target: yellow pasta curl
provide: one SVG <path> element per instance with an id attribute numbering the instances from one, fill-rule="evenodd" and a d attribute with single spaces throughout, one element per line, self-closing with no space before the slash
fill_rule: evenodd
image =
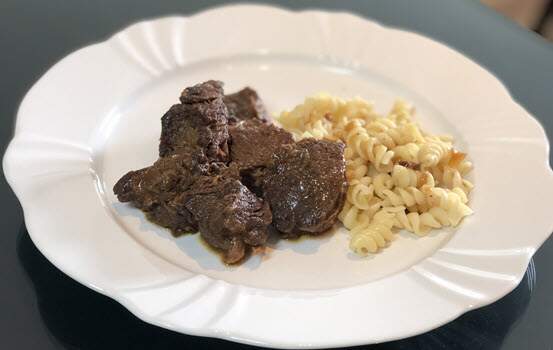
<path id="1" fill-rule="evenodd" d="M 350 148 L 354 151 L 355 154 L 364 160 L 370 161 L 377 169 L 386 169 L 391 168 L 392 164 L 391 161 L 394 155 L 393 151 L 389 151 L 384 145 L 380 144 L 376 138 L 369 136 L 363 128 L 352 126 L 348 131 L 346 138 L 346 142 Z"/>
<path id="2" fill-rule="evenodd" d="M 415 212 L 405 213 L 405 211 L 400 211 L 396 213 L 394 226 L 405 229 L 420 236 L 426 235 L 431 229 L 446 226 L 450 222 L 445 220 L 443 211 L 439 208 L 432 208 L 428 211 L 421 214 Z"/>
<path id="3" fill-rule="evenodd" d="M 414 142 L 410 142 L 403 145 L 396 146 L 392 150 L 395 156 L 399 160 L 409 162 L 414 164 L 418 163 L 418 154 L 420 149 L 420 145 Z"/>
<path id="4" fill-rule="evenodd" d="M 355 179 L 351 181 L 347 193 L 347 200 L 352 204 L 358 208 L 364 210 L 370 209 L 371 203 L 371 199 L 374 198 L 374 186 L 371 184 L 372 180 L 370 177 L 364 177 L 360 179 Z"/>
<path id="5" fill-rule="evenodd" d="M 305 98 L 304 103 L 280 114 L 278 121 L 298 139 L 309 137 L 345 142 L 346 177 L 348 181 L 346 203 L 337 217 L 351 233 L 350 248 L 358 254 L 364 255 L 377 252 L 390 244 L 394 237 L 393 228 L 404 229 L 420 236 L 427 234 L 430 230 L 450 226 L 456 226 L 473 211 L 468 207 L 469 193 L 475 187 L 466 177 L 474 167 L 466 155 L 454 149 L 452 136 L 434 135 L 421 129 L 413 118 L 415 109 L 403 101 L 396 101 L 386 116 L 377 115 L 372 104 L 360 98 L 344 99 L 326 94 Z"/>
<path id="6" fill-rule="evenodd" d="M 402 188 L 409 187 L 413 187 L 417 185 L 419 176 L 416 171 L 400 165 L 396 163 L 393 167 L 391 174 L 392 179 L 394 186 Z"/>
<path id="7" fill-rule="evenodd" d="M 422 166 L 427 167 L 432 167 L 438 165 L 451 149 L 451 145 L 436 138 L 431 138 L 427 137 L 427 140 L 420 148 L 418 155 L 419 160 Z"/>
<path id="8" fill-rule="evenodd" d="M 394 224 L 394 217 L 395 213 L 391 212 L 387 209 L 382 209 L 374 215 L 373 221 L 369 224 L 365 226 L 361 225 L 351 230 L 350 249 L 360 255 L 366 255 L 369 253 L 376 253 L 380 248 L 384 248 L 393 238 L 392 228 Z"/>

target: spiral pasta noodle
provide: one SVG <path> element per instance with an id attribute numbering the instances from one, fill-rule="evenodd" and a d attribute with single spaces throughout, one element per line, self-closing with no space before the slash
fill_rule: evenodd
<path id="1" fill-rule="evenodd" d="M 419 189 L 415 187 L 399 188 L 395 187 L 393 191 L 391 190 L 384 190 L 382 197 L 384 197 L 383 204 L 387 206 L 404 206 L 408 207 L 421 206 L 427 206 L 427 202 L 426 195 Z"/>
<path id="2" fill-rule="evenodd" d="M 380 144 L 376 138 L 370 137 L 364 129 L 359 126 L 354 126 L 353 124 L 349 131 L 346 138 L 348 146 L 352 149 L 357 156 L 366 161 L 370 161 L 373 166 L 377 169 L 390 168 L 392 164 L 391 161 L 394 155 L 393 151 L 389 151 L 384 145 Z"/>
<path id="3" fill-rule="evenodd" d="M 431 208 L 430 210 L 421 214 L 417 212 L 410 212 L 407 214 L 403 210 L 396 213 L 394 225 L 399 228 L 405 229 L 420 236 L 426 235 L 431 229 L 435 229 L 444 226 L 448 226 L 449 221 L 447 221 L 444 215 L 445 213 L 439 208 Z"/>
<path id="4" fill-rule="evenodd" d="M 414 142 L 410 142 L 405 144 L 394 147 L 392 150 L 396 159 L 402 161 L 413 163 L 417 163 L 419 158 L 418 159 L 418 155 L 420 150 L 420 145 Z"/>
<path id="5" fill-rule="evenodd" d="M 308 98 L 289 112 L 282 112 L 277 119 L 283 127 L 293 133 L 296 138 L 312 137 L 322 139 L 338 140 L 345 143 L 346 175 L 348 182 L 346 203 L 337 217 L 350 232 L 350 249 L 361 256 L 376 253 L 390 245 L 397 230 L 406 230 L 418 236 L 423 236 L 434 229 L 458 226 L 465 217 L 473 213 L 469 206 L 469 195 L 474 185 L 467 177 L 473 168 L 465 153 L 458 152 L 453 146 L 453 138 L 446 135 L 436 135 L 423 131 L 413 119 L 414 108 L 402 100 L 395 102 L 386 116 L 379 115 L 374 109 L 373 104 L 360 98 L 344 99 L 326 94 L 321 94 Z"/>
<path id="6" fill-rule="evenodd" d="M 351 250 L 360 255 L 366 255 L 369 253 L 376 253 L 380 248 L 384 248 L 393 238 L 393 231 L 392 233 L 393 222 L 374 222 L 365 227 L 354 228 L 351 233 L 350 246 Z"/>
<path id="7" fill-rule="evenodd" d="M 463 217 L 472 214 L 472 210 L 465 204 L 468 200 L 463 190 L 458 188 L 453 191 L 441 188 L 426 188 L 422 190 L 426 192 L 427 200 L 430 206 L 440 208 L 446 211 L 449 222 L 452 226 L 456 226 L 459 224 Z"/>
<path id="8" fill-rule="evenodd" d="M 393 187 L 393 183 L 392 176 L 386 173 L 382 173 L 375 176 L 374 175 L 373 181 L 375 193 L 380 197 L 383 198 L 383 194 L 385 190 L 389 190 Z"/>
<path id="9" fill-rule="evenodd" d="M 414 112 L 414 108 L 406 103 L 405 101 L 401 100 L 396 100 L 392 106 L 391 110 L 389 112 L 387 117 L 395 122 L 399 125 L 406 123 L 411 122 L 411 117 Z"/>
<path id="10" fill-rule="evenodd" d="M 413 187 L 417 185 L 418 181 L 418 176 L 417 172 L 413 170 L 398 164 L 393 166 L 391 174 L 392 179 L 394 186 L 402 188 L 409 187 Z"/>
<path id="11" fill-rule="evenodd" d="M 364 177 L 360 179 L 355 179 L 351 181 L 347 193 L 347 198 L 348 202 L 360 209 L 367 210 L 371 205 L 371 201 L 374 197 L 374 186 L 371 184 L 372 180 L 370 177 Z"/>
<path id="12" fill-rule="evenodd" d="M 339 215 L 339 218 L 346 228 L 351 229 L 355 227 L 364 226 L 368 225 L 370 219 L 367 215 L 363 215 L 363 212 L 358 208 L 354 206 L 348 202 L 346 202 L 342 210 Z"/>
<path id="13" fill-rule="evenodd" d="M 389 208 L 383 208 L 374 214 L 372 220 L 369 224 L 356 226 L 351 230 L 350 249 L 360 255 L 366 255 L 369 253 L 376 253 L 380 248 L 384 248 L 387 244 L 393 240 L 394 236 L 391 228 L 394 226 L 395 209 Z"/>
<path id="14" fill-rule="evenodd" d="M 424 138 L 420 130 L 415 124 L 411 123 L 405 123 L 407 124 L 400 125 L 394 129 L 390 129 L 386 132 L 387 138 L 382 139 L 386 139 L 388 144 L 390 148 L 400 145 L 404 145 L 410 143 L 420 142 L 424 142 Z"/>
<path id="15" fill-rule="evenodd" d="M 451 148 L 449 144 L 438 139 L 432 138 L 427 138 L 427 140 L 421 147 L 418 154 L 419 161 L 422 166 L 426 167 L 430 167 L 438 165 L 446 155 L 447 155 Z"/>
<path id="16" fill-rule="evenodd" d="M 346 161 L 346 178 L 350 181 L 364 177 L 369 171 L 369 166 L 365 164 L 365 161 L 360 158 L 352 159 L 348 159 L 348 155 L 345 155 Z M 346 148 L 346 153 L 350 149 Z"/>

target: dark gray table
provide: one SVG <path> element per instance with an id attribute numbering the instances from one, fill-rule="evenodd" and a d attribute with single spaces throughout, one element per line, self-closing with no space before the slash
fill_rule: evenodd
<path id="1" fill-rule="evenodd" d="M 52 265 L 39 253 L 30 240 L 24 224 L 20 207 L 2 175 L 0 182 L 0 207 L 2 211 L 2 230 L 0 237 L 0 349 L 205 349 L 214 347 L 231 349 L 254 348 L 218 340 L 182 335 L 146 324 L 133 316 L 117 303 L 86 288 L 67 277 Z M 553 46 L 533 33 L 528 32 L 480 5 L 474 0 L 336 1 L 290 1 L 278 2 L 280 6 L 295 8 L 323 8 L 331 10 L 347 10 L 388 25 L 414 30 L 444 42 L 467 55 L 496 74 L 505 84 L 518 101 L 541 121 L 549 134 L 553 134 Z M 37 0 L 29 1 L 1 0 L 0 5 L 0 145 L 2 153 L 12 134 L 13 123 L 18 105 L 27 90 L 49 67 L 69 52 L 90 43 L 101 40 L 125 26 L 141 19 L 172 14 L 187 14 L 222 3 L 218 1 L 88 1 Z M 388 349 L 553 349 L 553 240 L 549 240 L 537 253 L 521 285 L 508 295 L 492 305 L 473 311 L 434 331 L 417 337 L 367 348 Z"/>

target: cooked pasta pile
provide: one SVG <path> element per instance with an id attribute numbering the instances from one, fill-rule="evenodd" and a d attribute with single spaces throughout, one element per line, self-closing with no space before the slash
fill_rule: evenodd
<path id="1" fill-rule="evenodd" d="M 430 230 L 448 226 L 457 226 L 465 216 L 472 214 L 472 210 L 467 206 L 468 196 L 474 185 L 464 177 L 472 170 L 472 163 L 466 159 L 466 154 L 455 151 L 452 137 L 435 135 L 423 131 L 413 120 L 413 109 L 404 102 L 398 100 L 386 116 L 377 115 L 371 103 L 359 98 L 347 100 L 325 94 L 306 98 L 304 103 L 295 107 L 292 111 L 285 111 L 277 118 L 282 126 L 299 138 L 312 137 L 343 141 L 346 145 L 345 155 L 347 164 L 346 175 L 349 183 L 346 203 L 338 218 L 351 233 L 350 248 L 358 254 L 363 255 L 377 252 L 391 242 L 397 229 L 404 229 L 420 236 L 426 235 Z"/>

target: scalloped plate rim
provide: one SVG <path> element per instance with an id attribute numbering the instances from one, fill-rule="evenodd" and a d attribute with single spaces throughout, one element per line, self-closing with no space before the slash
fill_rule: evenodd
<path id="1" fill-rule="evenodd" d="M 273 347 L 290 347 L 299 345 L 303 347 L 314 347 L 329 346 L 333 347 L 365 344 L 365 342 L 343 340 L 338 342 L 314 344 L 310 343 L 284 342 L 280 343 L 270 342 L 265 342 L 261 339 L 254 339 L 251 335 L 241 336 L 230 333 L 218 332 L 210 328 L 201 330 L 189 328 L 161 321 L 150 315 L 143 313 L 141 309 L 122 294 L 105 286 L 100 286 L 86 280 L 81 279 L 78 274 L 56 264 L 65 273 L 78 282 L 117 301 L 138 317 L 148 322 L 159 326 L 194 335 L 217 337 L 243 343 Z M 164 17 L 132 24 L 120 30 L 106 40 L 86 46 L 71 53 L 64 57 L 47 71 L 40 78 L 31 88 L 23 100 L 18 111 L 13 139 L 20 133 L 20 121 L 24 119 L 21 113 L 21 109 L 28 101 L 29 96 L 39 83 L 47 79 L 49 73 L 56 67 L 60 67 L 70 56 L 76 56 L 93 47 L 108 43 L 118 34 L 127 31 L 131 28 L 145 22 L 154 23 L 168 19 L 188 19 L 196 17 L 200 17 L 206 13 L 222 11 L 231 8 L 269 9 L 297 15 L 304 14 L 308 15 L 320 13 L 330 14 L 327 12 L 314 10 L 292 11 L 277 7 L 261 5 L 230 5 L 202 11 L 186 17 L 176 16 Z M 20 197 L 21 193 L 17 190 L 18 184 L 9 161 L 16 151 L 13 140 L 7 148 L 3 163 L 6 179 L 20 200 L 24 213 L 25 221 L 28 225 L 31 238 L 39 250 L 52 262 L 56 261 L 55 257 L 51 256 L 47 250 L 43 250 L 40 244 L 36 244 L 36 229 L 31 216 L 26 209 L 24 199 Z M 415 329 L 410 332 L 403 331 L 399 336 L 380 339 L 377 341 L 386 341 L 419 334 L 449 322 L 471 309 L 489 304 L 499 299 L 514 289 L 524 276 L 525 266 L 523 272 L 518 271 L 516 280 L 494 297 L 459 309 L 459 312 L 443 319 L 443 322 Z M 484 72 L 494 78 L 509 98 L 512 105 L 524 112 L 524 118 L 530 117 L 534 128 L 538 127 L 544 138 L 545 153 L 549 156 L 549 144 L 543 127 L 536 118 L 529 113 L 513 99 L 509 91 L 494 74 L 488 71 L 469 58 L 440 42 L 430 38 L 430 40 L 454 52 L 478 67 Z M 534 253 L 549 236 L 545 234 L 541 237 L 541 242 L 536 246 L 525 249 L 525 265 L 526 267 Z M 376 22 L 363 18 L 363 21 L 376 25 L 379 29 L 410 33 L 428 39 L 420 34 L 382 25 Z M 547 158 L 545 160 L 545 173 L 541 174 L 544 178 L 548 176 L 550 183 L 553 177 L 553 172 L 549 166 Z M 336 14 L 343 15 L 356 16 L 348 12 L 341 11 Z M 239 287 L 245 289 L 257 289 L 250 287 Z M 549 228 L 553 228 L 551 223 Z"/>

